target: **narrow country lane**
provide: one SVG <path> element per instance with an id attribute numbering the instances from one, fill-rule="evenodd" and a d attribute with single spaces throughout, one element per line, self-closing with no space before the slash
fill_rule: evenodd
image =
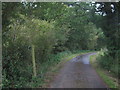
<path id="1" fill-rule="evenodd" d="M 100 77 L 99 77 L 94 68 L 92 68 L 92 67 L 89 63 L 89 59 L 90 55 L 93 55 L 97 53 L 89 53 L 87 54 L 81 55 L 74 58 L 66 63 L 62 68 L 59 73 L 58 76 L 57 75 L 50 87 L 53 88 L 107 88 L 107 87 Z"/>

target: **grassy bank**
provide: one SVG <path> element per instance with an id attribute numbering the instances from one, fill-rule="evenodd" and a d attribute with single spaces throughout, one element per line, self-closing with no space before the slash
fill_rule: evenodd
<path id="1" fill-rule="evenodd" d="M 44 88 L 49 87 L 50 83 L 52 82 L 54 78 L 58 73 L 60 69 L 64 64 L 66 62 L 79 55 L 80 55 L 91 52 L 92 51 L 74 51 L 73 53 L 69 52 L 62 52 L 54 56 L 52 57 L 54 58 L 52 58 L 46 62 L 42 64 L 39 70 L 41 70 L 38 72 L 41 72 L 40 75 L 39 75 L 35 78 L 33 78 L 33 82 L 29 83 L 30 85 L 28 86 L 36 87 L 40 87 Z"/>
<path id="2" fill-rule="evenodd" d="M 111 72 L 110 72 L 106 70 L 101 67 L 100 66 L 98 63 L 97 59 L 96 59 L 98 55 L 99 54 L 95 55 L 92 55 L 90 58 L 90 62 L 92 66 L 96 69 L 96 71 L 103 80 L 108 86 L 110 88 L 118 88 L 118 82 L 117 77 L 114 77 Z"/>

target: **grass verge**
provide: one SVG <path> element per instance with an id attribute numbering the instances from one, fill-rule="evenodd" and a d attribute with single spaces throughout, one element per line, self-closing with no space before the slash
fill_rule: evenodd
<path id="1" fill-rule="evenodd" d="M 103 80 L 107 85 L 109 88 L 118 88 L 118 83 L 117 78 L 112 76 L 112 73 L 111 73 L 104 69 L 100 67 L 96 58 L 97 58 L 97 55 L 92 55 L 90 58 L 90 62 L 92 66 L 93 67 L 94 67 L 96 71 Z"/>

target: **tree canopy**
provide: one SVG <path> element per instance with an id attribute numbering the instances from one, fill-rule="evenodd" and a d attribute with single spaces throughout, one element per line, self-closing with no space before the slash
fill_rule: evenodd
<path id="1" fill-rule="evenodd" d="M 39 70 L 41 65 L 48 61 L 51 61 L 51 56 L 52 58 L 53 54 L 56 59 L 51 63 L 57 62 L 57 55 L 61 52 L 67 51 L 69 52 L 73 52 L 77 50 L 97 50 L 106 49 L 104 56 L 101 57 L 101 65 L 106 68 L 114 72 L 114 73 L 118 73 L 114 65 L 118 63 L 119 59 L 120 49 L 120 43 L 119 45 L 120 37 L 120 31 L 119 33 L 120 23 L 120 3 L 114 2 L 105 3 L 105 2 L 94 3 L 80 2 L 30 2 L 24 3 L 26 2 L 18 3 L 6 2 L 2 4 L 2 23 L 3 27 L 2 34 L 3 41 L 2 45 L 3 49 L 3 87 L 27 87 L 26 82 L 32 82 L 34 75 L 38 76 L 43 72 Z M 104 62 L 103 59 L 107 59 Z"/>

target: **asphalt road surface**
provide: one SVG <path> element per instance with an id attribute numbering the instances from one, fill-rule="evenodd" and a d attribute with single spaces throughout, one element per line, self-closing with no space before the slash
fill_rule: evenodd
<path id="1" fill-rule="evenodd" d="M 94 68 L 90 65 L 89 60 L 90 56 L 95 54 L 97 53 L 90 53 L 82 55 L 81 55 L 74 58 L 66 63 L 65 64 L 61 69 L 57 76 L 56 76 L 54 80 L 51 84 L 50 87 L 53 88 L 107 88 L 106 84 L 105 84 L 96 72 Z"/>

